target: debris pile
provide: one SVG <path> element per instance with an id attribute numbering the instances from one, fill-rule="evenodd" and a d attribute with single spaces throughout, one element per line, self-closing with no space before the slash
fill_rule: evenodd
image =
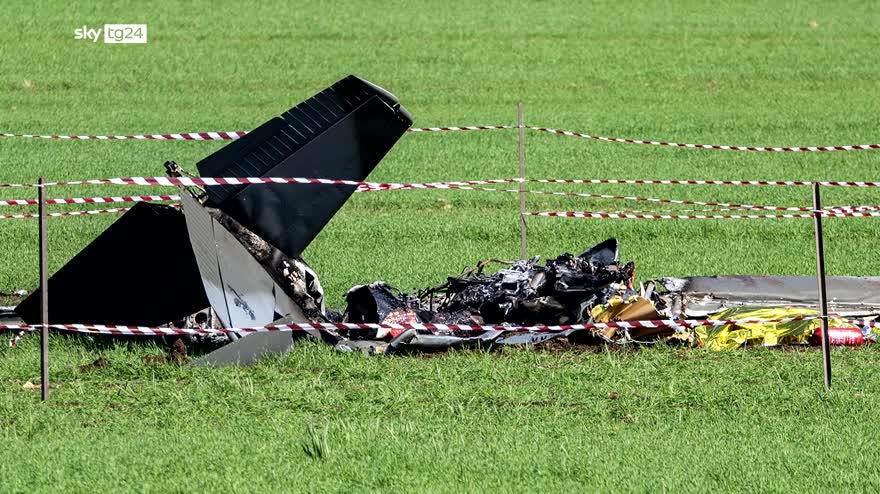
<path id="1" fill-rule="evenodd" d="M 357 323 L 400 324 L 448 324 L 514 326 L 548 326 L 580 324 L 591 320 L 591 310 L 615 297 L 636 295 L 632 289 L 635 267 L 634 263 L 618 264 L 618 239 L 609 239 L 575 256 L 565 253 L 540 265 L 538 256 L 528 260 L 508 262 L 493 260 L 485 261 L 457 276 L 448 278 L 445 283 L 409 295 L 383 282 L 355 286 L 346 293 L 347 306 L 341 322 Z M 421 350 L 432 351 L 461 347 L 486 346 L 495 342 L 506 331 L 448 331 L 444 334 L 390 329 L 353 329 L 339 332 L 344 338 L 368 343 L 341 342 L 336 348 L 347 351 L 356 347 L 375 353 Z M 484 273 L 490 264 L 502 264 L 507 266 L 491 274 Z M 532 334 L 533 340 L 547 340 L 547 334 Z M 509 344 L 523 344 L 523 335 L 518 335 Z"/>
<path id="2" fill-rule="evenodd" d="M 438 286 L 422 290 L 415 296 L 406 295 L 382 282 L 353 287 L 346 295 L 348 305 L 343 322 L 369 322 L 387 324 L 410 322 L 454 324 L 560 325 L 581 323 L 594 305 L 606 303 L 612 295 L 631 292 L 635 267 L 632 261 L 621 267 L 617 262 L 618 243 L 616 239 L 610 239 L 576 256 L 566 253 L 540 266 L 538 257 L 523 261 L 506 262 L 495 260 L 486 261 Z M 493 263 L 501 263 L 509 266 L 489 275 L 484 274 L 485 267 Z"/>
<path id="3" fill-rule="evenodd" d="M 618 240 L 611 238 L 576 256 L 563 254 L 540 265 L 538 258 L 510 262 L 487 260 L 440 285 L 408 294 L 383 282 L 355 286 L 346 294 L 347 308 L 338 321 L 354 323 L 399 324 L 438 324 L 491 325 L 493 329 L 464 331 L 441 329 L 364 329 L 341 330 L 336 348 L 341 351 L 361 351 L 369 354 L 443 351 L 454 348 L 484 348 L 508 345 L 534 345 L 560 339 L 571 345 L 666 343 L 698 345 L 711 350 L 726 350 L 752 345 L 816 344 L 820 325 L 816 310 L 808 308 L 816 297 L 814 279 L 807 277 L 737 276 L 653 279 L 634 290 L 634 262 L 618 263 Z M 831 278 L 828 283 L 836 293 L 830 308 L 838 313 L 862 319 L 880 315 L 879 278 Z M 750 319 L 774 320 L 808 318 L 789 322 L 713 325 L 692 328 L 652 325 L 547 331 L 520 331 L 522 326 L 558 326 L 599 323 L 705 318 L 724 321 Z M 836 318 L 831 318 L 829 334 L 833 345 L 858 345 L 878 339 L 877 333 Z M 491 274 L 484 273 L 488 265 L 500 263 L 507 266 Z"/>
<path id="4" fill-rule="evenodd" d="M 451 277 L 442 285 L 424 291 L 420 298 L 444 322 L 451 322 L 464 314 L 479 324 L 556 325 L 581 323 L 589 314 L 588 310 L 597 304 L 606 303 L 611 296 L 631 290 L 635 267 L 631 261 L 620 267 L 617 262 L 618 244 L 616 239 L 610 239 L 576 256 L 566 253 L 539 266 L 539 258 L 535 257 L 527 261 L 517 261 L 489 276 L 482 274 L 487 263 L 480 263 L 477 268 L 459 277 Z"/>

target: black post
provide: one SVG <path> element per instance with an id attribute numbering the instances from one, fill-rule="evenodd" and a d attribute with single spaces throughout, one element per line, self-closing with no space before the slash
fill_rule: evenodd
<path id="1" fill-rule="evenodd" d="M 525 171 L 524 122 L 524 118 L 523 101 L 518 102 L 518 119 L 519 141 L 519 177 L 521 180 L 519 185 L 520 205 L 520 222 L 521 244 L 521 259 L 527 259 L 527 235 L 526 212 Z"/>
<path id="2" fill-rule="evenodd" d="M 39 178 L 39 250 L 40 291 L 41 295 L 40 303 L 41 309 L 41 401 L 47 401 L 49 392 L 48 334 L 48 276 L 47 222 L 45 178 Z"/>
<path id="3" fill-rule="evenodd" d="M 819 309 L 821 317 L 822 345 L 824 380 L 826 390 L 831 389 L 831 366 L 826 287 L 825 270 L 825 264 L 821 215 L 821 203 L 820 198 L 819 183 L 813 183 L 813 201 L 816 250 L 817 274 L 817 279 L 819 298 Z"/>

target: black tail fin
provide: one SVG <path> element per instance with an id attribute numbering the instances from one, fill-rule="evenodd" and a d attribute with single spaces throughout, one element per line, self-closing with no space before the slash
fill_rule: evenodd
<path id="1" fill-rule="evenodd" d="M 207 177 L 305 177 L 363 181 L 412 123 L 412 118 L 393 95 L 381 88 L 354 76 L 348 76 L 201 161 L 197 166 L 201 175 Z M 208 187 L 209 205 L 220 209 L 290 257 L 299 256 L 355 190 L 355 185 L 314 185 L 257 184 Z"/>

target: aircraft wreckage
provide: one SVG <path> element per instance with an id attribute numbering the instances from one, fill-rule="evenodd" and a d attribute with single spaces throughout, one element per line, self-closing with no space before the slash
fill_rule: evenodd
<path id="1" fill-rule="evenodd" d="M 413 329 L 357 329 L 336 331 L 236 333 L 187 337 L 186 344 L 214 350 L 194 361 L 193 365 L 251 364 L 265 354 L 288 352 L 296 337 L 309 336 L 332 344 L 340 351 L 393 354 L 461 348 L 543 344 L 555 339 L 577 344 L 671 341 L 703 345 L 714 350 L 753 344 L 809 343 L 819 325 L 818 319 L 775 324 L 714 326 L 693 329 L 645 328 L 527 332 L 503 330 L 504 326 L 567 325 L 602 322 L 713 317 L 725 319 L 813 316 L 817 290 L 812 277 L 730 276 L 658 279 L 634 286 L 634 262 L 619 263 L 617 239 L 606 240 L 577 255 L 563 254 L 542 264 L 538 258 L 509 262 L 485 261 L 439 285 L 407 294 L 380 281 L 348 290 L 344 313 L 327 310 L 319 278 L 300 255 L 356 189 L 355 185 L 310 185 L 263 184 L 211 186 L 201 190 L 181 190 L 182 210 L 151 203 L 138 203 L 50 278 L 47 287 L 54 297 L 49 309 L 49 322 L 167 327 L 230 328 L 316 322 L 494 325 L 500 330 L 427 332 Z M 412 123 L 412 117 L 391 92 L 357 77 L 350 75 L 197 163 L 202 177 L 306 177 L 364 181 Z M 830 311 L 843 316 L 865 318 L 880 315 L 880 278 L 829 277 Z M 28 324 L 39 323 L 39 289 L 15 307 L 15 313 Z M 865 329 L 841 321 L 834 325 L 843 343 L 876 338 Z M 98 298 L 80 288 L 83 278 L 98 286 L 115 287 Z M 104 270 L 108 260 L 119 260 L 126 270 Z M 173 162 L 165 163 L 170 175 L 179 175 L 181 169 Z M 499 262 L 503 267 L 487 275 L 487 267 Z M 180 340 L 165 342 L 179 348 Z"/>

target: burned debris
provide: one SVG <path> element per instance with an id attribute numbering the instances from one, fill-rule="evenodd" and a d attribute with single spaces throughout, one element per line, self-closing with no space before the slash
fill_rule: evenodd
<path id="1" fill-rule="evenodd" d="M 540 265 L 538 258 L 509 262 L 486 260 L 458 276 L 449 277 L 444 284 L 407 294 L 382 282 L 353 287 L 346 295 L 347 306 L 343 322 L 422 325 L 484 325 L 486 329 L 467 331 L 444 329 L 359 329 L 339 331 L 344 340 L 336 345 L 338 350 L 385 354 L 440 351 L 456 348 L 495 348 L 507 345 L 533 346 L 563 340 L 569 349 L 576 345 L 666 343 L 699 345 L 711 350 L 733 349 L 751 345 L 816 344 L 820 323 L 811 305 L 816 296 L 815 280 L 809 277 L 756 276 L 728 276 L 659 279 L 634 287 L 634 263 L 618 263 L 618 241 L 611 238 L 576 256 L 563 254 Z M 874 318 L 880 313 L 880 278 L 852 277 L 829 277 L 832 310 L 840 317 L 831 318 L 831 344 L 854 345 L 876 340 L 878 335 L 869 328 L 860 328 L 841 317 Z M 695 327 L 649 324 L 589 329 L 565 328 L 569 325 L 641 321 L 704 319 L 721 321 L 757 319 L 782 321 L 774 323 L 708 324 Z M 484 272 L 493 263 L 506 266 L 489 275 Z M 542 331 L 521 331 L 522 326 L 545 327 Z"/>
<path id="2" fill-rule="evenodd" d="M 618 264 L 618 240 L 611 238 L 578 255 L 563 254 L 541 265 L 538 256 L 528 260 L 508 262 L 492 260 L 482 262 L 458 276 L 448 278 L 445 283 L 409 295 L 382 282 L 353 287 L 346 295 L 347 306 L 342 322 L 392 324 L 429 324 L 490 325 L 500 328 L 483 331 L 452 331 L 427 333 L 418 330 L 372 329 L 343 330 L 340 334 L 350 340 L 375 340 L 370 343 L 353 344 L 345 340 L 336 347 L 346 352 L 357 347 L 370 353 L 403 353 L 413 351 L 433 351 L 466 347 L 487 347 L 497 344 L 519 345 L 539 342 L 558 337 L 561 333 L 508 334 L 504 327 L 573 325 L 590 321 L 592 308 L 605 303 L 613 297 L 633 295 L 634 263 Z M 593 335 L 583 331 L 565 334 L 581 341 L 595 341 Z M 507 266 L 490 274 L 485 274 L 488 266 L 499 263 Z"/>
<path id="3" fill-rule="evenodd" d="M 539 266 L 539 257 L 528 260 L 509 262 L 507 266 L 490 275 L 483 273 L 488 265 L 502 261 L 493 260 L 482 262 L 458 276 L 449 278 L 441 285 L 419 291 L 416 295 L 405 295 L 383 283 L 355 287 L 346 294 L 348 305 L 345 315 L 345 322 L 381 322 L 387 324 L 389 315 L 401 318 L 393 311 L 402 310 L 410 315 L 411 319 L 424 323 L 461 324 L 555 325 L 581 323 L 591 307 L 606 301 L 613 294 L 630 290 L 634 272 L 634 264 L 617 265 L 617 239 L 610 239 L 600 244 L 602 255 L 593 255 L 593 248 L 577 256 L 564 254 Z"/>

